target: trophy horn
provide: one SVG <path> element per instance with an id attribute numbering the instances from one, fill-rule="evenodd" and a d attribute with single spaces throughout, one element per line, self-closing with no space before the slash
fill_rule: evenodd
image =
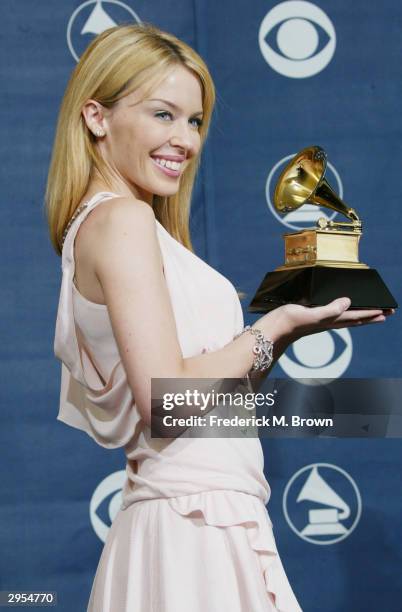
<path id="1" fill-rule="evenodd" d="M 289 163 L 282 172 L 277 182 L 274 194 L 274 206 L 281 213 L 291 212 L 308 202 L 317 206 L 324 206 L 344 215 L 353 221 L 360 221 L 356 211 L 340 199 L 324 177 L 327 164 L 327 156 L 324 150 L 318 146 L 311 146 L 300 151 Z"/>

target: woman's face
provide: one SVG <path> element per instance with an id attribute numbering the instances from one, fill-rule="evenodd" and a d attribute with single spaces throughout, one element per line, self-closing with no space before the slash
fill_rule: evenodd
<path id="1" fill-rule="evenodd" d="M 202 94 L 200 84 L 196 76 L 183 66 L 176 66 L 168 72 L 164 80 L 143 100 L 143 92 L 141 88 L 119 100 L 110 110 L 98 105 L 85 115 L 90 129 L 102 128 L 105 132 L 105 136 L 97 139 L 102 155 L 108 162 L 116 177 L 116 188 L 133 193 L 141 199 L 152 205 L 152 195 L 170 196 L 178 191 L 180 178 L 189 162 L 199 151 L 201 142 L 199 130 L 202 120 Z"/>

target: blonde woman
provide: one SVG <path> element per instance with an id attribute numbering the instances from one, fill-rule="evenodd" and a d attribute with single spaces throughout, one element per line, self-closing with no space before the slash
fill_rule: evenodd
<path id="1" fill-rule="evenodd" d="M 240 300 L 232 283 L 194 254 L 189 233 L 189 211 L 193 184 L 214 103 L 214 86 L 206 65 L 195 51 L 173 36 L 148 25 L 124 25 L 107 30 L 93 40 L 73 72 L 61 105 L 47 185 L 46 204 L 51 240 L 62 261 L 62 281 L 53 350 L 62 363 L 59 420 L 84 431 L 105 448 L 123 447 L 127 458 L 127 476 L 122 495 L 122 505 L 111 525 L 95 576 L 87 610 L 91 612 L 264 612 L 295 612 L 301 609 L 286 577 L 276 546 L 266 504 L 271 493 L 263 471 L 263 455 L 259 438 L 176 438 L 168 441 L 150 437 L 151 378 L 237 378 L 266 376 L 272 361 L 266 350 L 273 347 L 273 361 L 296 338 L 327 329 L 383 321 L 388 313 L 380 311 L 347 311 L 349 300 L 343 297 L 323 307 L 284 306 L 264 316 L 245 332 Z M 257 363 L 253 348 L 260 342 L 254 330 L 260 330 L 265 340 L 265 361 Z"/>

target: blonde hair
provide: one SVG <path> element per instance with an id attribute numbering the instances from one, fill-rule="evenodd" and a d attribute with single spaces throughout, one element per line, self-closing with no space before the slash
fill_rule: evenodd
<path id="1" fill-rule="evenodd" d="M 92 98 L 110 109 L 119 99 L 148 83 L 150 92 L 166 75 L 167 70 L 177 65 L 184 66 L 194 73 L 201 85 L 203 108 L 203 121 L 200 127 L 201 145 L 205 142 L 215 101 L 215 88 L 206 64 L 192 48 L 172 35 L 161 30 L 150 24 L 131 24 L 109 28 L 93 39 L 85 51 L 70 78 L 61 104 L 46 187 L 45 208 L 51 241 L 58 255 L 61 255 L 63 233 L 84 195 L 95 170 L 99 172 L 106 184 L 110 186 L 110 173 L 95 144 L 96 139 L 88 128 L 81 111 L 86 101 Z M 189 229 L 190 204 L 194 182 L 200 159 L 201 148 L 199 154 L 193 158 L 183 173 L 177 194 L 166 197 L 155 195 L 153 201 L 155 216 L 176 239 L 193 252 Z"/>
<path id="2" fill-rule="evenodd" d="M 205 142 L 215 100 L 215 88 L 207 67 L 199 55 L 186 44 L 174 36 L 151 25 L 142 23 L 109 28 L 94 38 L 85 51 L 70 78 L 60 108 L 46 188 L 45 207 L 51 241 L 58 255 L 61 255 L 63 232 L 85 193 L 95 169 L 99 172 L 106 184 L 110 185 L 110 172 L 95 145 L 95 138 L 88 128 L 81 111 L 86 101 L 91 98 L 109 109 L 122 97 L 147 84 L 146 96 L 166 75 L 167 70 L 181 63 L 198 77 L 201 86 L 203 107 L 203 121 L 200 127 L 201 145 Z M 192 251 L 189 227 L 190 203 L 195 177 L 199 166 L 200 150 L 187 167 L 180 181 L 180 188 L 176 194 L 168 197 L 154 196 L 153 207 L 156 217 L 173 236 Z"/>

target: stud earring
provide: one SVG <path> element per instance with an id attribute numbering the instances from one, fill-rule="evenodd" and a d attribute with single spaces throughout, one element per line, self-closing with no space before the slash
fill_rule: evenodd
<path id="1" fill-rule="evenodd" d="M 100 129 L 98 129 L 95 131 L 95 135 L 98 137 L 101 137 L 105 135 L 105 131 Z"/>

